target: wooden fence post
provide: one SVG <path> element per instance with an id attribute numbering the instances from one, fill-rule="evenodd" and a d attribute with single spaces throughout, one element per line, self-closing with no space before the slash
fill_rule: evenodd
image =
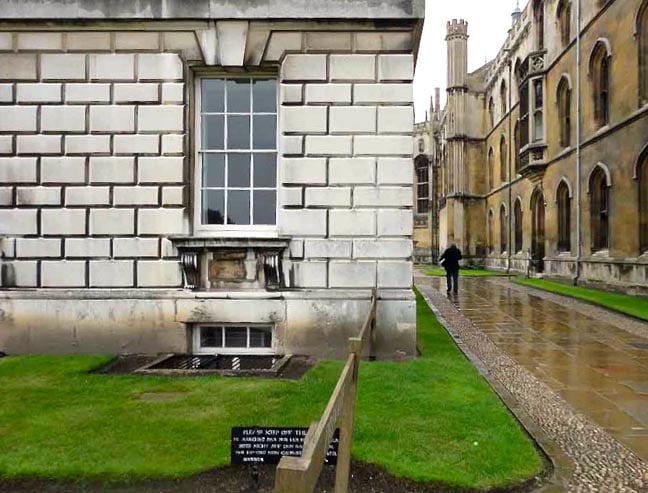
<path id="1" fill-rule="evenodd" d="M 353 352 L 353 375 L 344 397 L 343 412 L 340 421 L 340 430 L 335 482 L 335 493 L 348 493 L 348 488 L 350 472 L 350 464 L 353 435 L 357 385 L 359 360 L 360 360 L 358 352 Z"/>

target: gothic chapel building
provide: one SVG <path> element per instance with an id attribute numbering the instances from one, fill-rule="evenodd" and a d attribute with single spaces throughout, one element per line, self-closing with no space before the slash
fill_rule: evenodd
<path id="1" fill-rule="evenodd" d="M 448 56 L 447 107 L 433 116 L 431 132 L 439 138 L 439 167 L 433 171 L 440 184 L 431 199 L 440 205 L 438 220 L 439 248 L 455 241 L 469 259 L 495 269 L 517 272 L 537 272 L 552 277 L 633 290 L 648 286 L 648 0 L 581 0 L 579 20 L 577 0 L 532 0 L 523 11 L 515 10 L 509 35 L 496 58 L 472 73 L 467 73 L 468 25 L 463 21 L 449 21 L 447 33 Z"/>

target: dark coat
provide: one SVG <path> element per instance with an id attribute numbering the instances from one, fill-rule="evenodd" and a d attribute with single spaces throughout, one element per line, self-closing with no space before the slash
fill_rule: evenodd
<path id="1" fill-rule="evenodd" d="M 446 271 L 453 272 L 459 270 L 459 262 L 462 258 L 461 251 L 457 247 L 453 245 L 444 251 L 440 258 L 440 261 L 443 260 L 443 264 L 442 264 Z"/>

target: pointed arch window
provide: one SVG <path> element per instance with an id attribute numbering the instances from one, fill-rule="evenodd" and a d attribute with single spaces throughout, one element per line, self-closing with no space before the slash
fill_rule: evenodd
<path id="1" fill-rule="evenodd" d="M 637 31 L 639 35 L 639 63 L 640 85 L 640 104 L 643 105 L 648 103 L 648 0 L 645 0 L 639 11 Z"/>
<path id="2" fill-rule="evenodd" d="M 520 163 L 519 155 L 520 153 L 520 141 L 521 137 L 520 132 L 520 125 L 519 121 L 517 121 L 514 128 L 514 167 L 516 174 L 519 173 Z"/>
<path id="3" fill-rule="evenodd" d="M 643 152 L 639 160 L 637 178 L 638 176 L 639 190 L 639 227 L 640 245 L 641 253 L 648 252 L 648 146 Z"/>
<path id="4" fill-rule="evenodd" d="M 607 125 L 609 121 L 610 85 L 610 56 L 605 42 L 598 41 L 594 49 L 590 61 L 590 73 L 594 103 L 594 114 L 596 124 L 600 127 Z"/>
<path id="5" fill-rule="evenodd" d="M 488 214 L 487 224 L 488 230 L 488 249 L 489 253 L 494 253 L 494 216 L 492 208 Z"/>
<path id="6" fill-rule="evenodd" d="M 514 208 L 514 220 L 515 252 L 521 252 L 523 249 L 523 226 L 522 207 L 521 202 L 518 198 L 515 203 Z"/>
<path id="7" fill-rule="evenodd" d="M 503 253 L 507 252 L 508 248 L 507 241 L 508 236 L 507 225 L 507 218 L 506 209 L 503 203 L 500 208 L 500 215 L 499 213 L 500 221 L 500 252 Z"/>
<path id="8" fill-rule="evenodd" d="M 598 165 L 590 177 L 590 211 L 592 246 L 593 252 L 609 249 L 609 189 L 607 177 L 605 171 Z"/>
<path id="9" fill-rule="evenodd" d="M 494 177 L 494 151 L 492 147 L 489 149 L 488 158 L 488 180 L 489 190 L 491 190 L 495 188 Z"/>
<path id="10" fill-rule="evenodd" d="M 534 21 L 536 32 L 536 46 L 537 50 L 543 50 L 545 46 L 545 37 L 544 14 L 544 0 L 536 0 L 534 7 Z"/>
<path id="11" fill-rule="evenodd" d="M 500 142 L 500 179 L 503 184 L 507 181 L 507 159 L 508 155 L 507 150 L 507 145 L 506 138 L 502 135 Z"/>
<path id="12" fill-rule="evenodd" d="M 572 92 L 569 81 L 566 77 L 563 77 L 558 86 L 557 96 L 560 138 L 560 143 L 562 147 L 569 147 L 571 144 L 571 108 Z"/>
<path id="13" fill-rule="evenodd" d="M 500 95 L 501 107 L 502 119 L 507 114 L 508 110 L 507 102 L 508 98 L 508 95 L 506 83 L 503 79 L 500 88 Z"/>
<path id="14" fill-rule="evenodd" d="M 562 0 L 559 4 L 557 10 L 557 20 L 560 33 L 560 36 L 563 47 L 565 47 L 570 43 L 571 39 L 571 0 Z"/>
<path id="15" fill-rule="evenodd" d="M 488 111 L 490 128 L 493 128 L 495 124 L 495 117 L 494 115 L 495 107 L 493 98 L 491 97 L 489 101 Z"/>
<path id="16" fill-rule="evenodd" d="M 561 252 L 567 252 L 571 251 L 571 201 L 569 187 L 563 180 L 559 185 L 557 190 L 558 238 L 558 250 Z"/>

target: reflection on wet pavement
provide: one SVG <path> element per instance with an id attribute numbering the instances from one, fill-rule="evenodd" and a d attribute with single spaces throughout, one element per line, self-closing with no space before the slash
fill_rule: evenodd
<path id="1" fill-rule="evenodd" d="M 500 283 L 496 284 L 486 279 L 464 278 L 461 293 L 451 298 L 456 307 L 487 335 L 498 347 L 548 385 L 572 406 L 575 410 L 584 414 L 645 460 L 648 460 L 648 340 L 534 295 L 532 291 L 511 289 Z M 439 278 L 429 280 L 435 288 L 445 293 L 445 286 Z"/>

